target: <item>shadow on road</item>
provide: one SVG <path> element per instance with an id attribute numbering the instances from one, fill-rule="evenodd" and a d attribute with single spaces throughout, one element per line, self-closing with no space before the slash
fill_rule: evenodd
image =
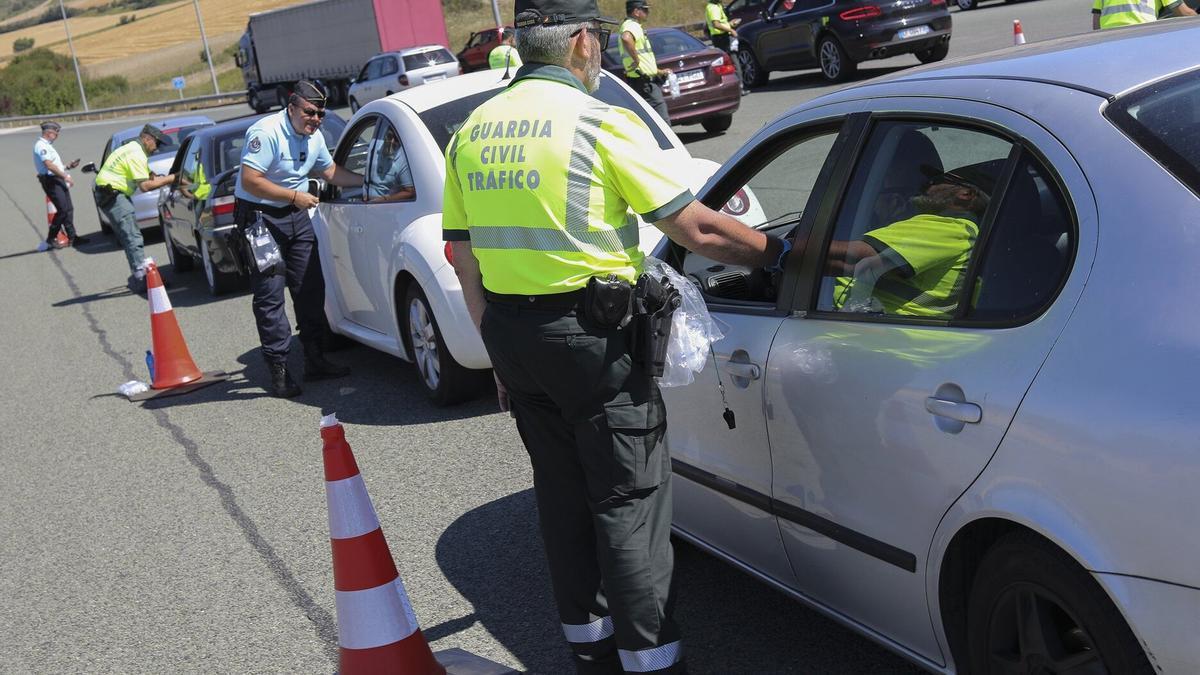
<path id="1" fill-rule="evenodd" d="M 758 673 L 821 673 L 854 672 L 915 674 L 921 672 L 817 613 L 688 544 L 674 539 L 678 601 L 675 613 L 683 631 L 689 671 L 694 674 Z M 432 639 L 447 637 L 477 621 L 534 674 L 572 673 L 570 658 L 553 603 L 537 522 L 533 491 L 528 489 L 469 511 L 449 526 L 437 543 L 436 557 L 443 574 L 474 607 L 475 614 L 427 628 L 424 632 Z"/>

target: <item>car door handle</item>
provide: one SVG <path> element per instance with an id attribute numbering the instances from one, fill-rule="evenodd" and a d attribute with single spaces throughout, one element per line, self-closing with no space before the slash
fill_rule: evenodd
<path id="1" fill-rule="evenodd" d="M 754 363 L 734 362 L 726 362 L 725 371 L 734 377 L 753 380 L 759 379 L 761 375 L 761 369 L 759 365 Z"/>
<path id="2" fill-rule="evenodd" d="M 947 418 L 966 423 L 977 423 L 981 421 L 982 413 L 981 408 L 975 403 L 955 401 L 931 396 L 925 399 L 925 407 L 928 412 L 934 415 Z"/>
<path id="3" fill-rule="evenodd" d="M 360 234 L 364 232 L 364 227 L 362 226 L 355 226 L 354 231 L 356 234 Z"/>

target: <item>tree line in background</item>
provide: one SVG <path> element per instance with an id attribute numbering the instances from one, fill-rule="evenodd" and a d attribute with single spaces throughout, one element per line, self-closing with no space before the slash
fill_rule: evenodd
<path id="1" fill-rule="evenodd" d="M 0 69 L 0 116 L 17 116 L 46 114 L 82 108 L 73 65 L 69 57 L 57 54 L 44 47 L 15 56 L 6 68 Z M 118 75 L 84 80 L 85 91 L 90 99 L 113 93 L 125 93 L 130 88 L 127 79 Z"/>

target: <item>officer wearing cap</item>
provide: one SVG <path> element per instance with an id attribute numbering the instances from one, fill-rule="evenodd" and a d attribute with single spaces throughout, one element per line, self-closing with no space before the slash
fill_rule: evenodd
<path id="1" fill-rule="evenodd" d="M 600 17 L 595 0 L 516 0 L 516 45 L 525 64 L 505 89 L 475 110 L 448 143 L 442 223 L 467 307 L 481 333 L 495 372 L 501 409 L 511 409 L 532 463 L 541 528 L 562 628 L 580 673 L 684 672 L 679 631 L 673 619 L 670 462 L 664 444 L 665 408 L 656 383 L 631 356 L 628 312 L 596 318 L 598 288 L 626 289 L 644 271 L 635 211 L 679 243 L 717 261 L 756 266 L 778 264 L 785 252 L 783 244 L 697 202 L 643 121 L 633 111 L 605 104 L 590 95 L 599 86 L 600 60 L 614 22 Z"/>
<path id="2" fill-rule="evenodd" d="M 651 44 L 644 31 L 642 25 L 649 16 L 650 6 L 646 0 L 626 0 L 626 17 L 620 26 L 620 48 L 625 78 L 628 84 L 645 99 L 666 122 L 670 121 L 660 82 L 670 74 L 670 70 L 658 68 Z"/>
<path id="3" fill-rule="evenodd" d="M 278 246 L 287 270 L 282 274 L 262 273 L 251 263 L 252 306 L 264 358 L 271 374 L 271 392 L 277 397 L 294 397 L 302 393 L 287 369 L 286 361 L 290 350 L 291 328 L 284 310 L 284 287 L 292 296 L 304 356 L 306 380 L 343 377 L 350 369 L 330 362 L 323 357 L 322 340 L 328 328 L 324 307 L 324 284 L 315 235 L 308 210 L 317 206 L 319 199 L 307 191 L 310 176 L 340 186 L 362 185 L 363 177 L 334 164 L 319 128 L 325 115 L 326 93 L 313 82 L 299 81 L 295 87 L 284 110 L 259 120 L 246 131 L 236 188 L 235 220 L 243 230 L 255 223 L 259 215 Z"/>
<path id="4" fill-rule="evenodd" d="M 513 72 L 523 64 L 518 53 L 514 46 L 514 35 L 512 30 L 503 32 L 501 42 L 502 43 L 489 52 L 489 68 L 494 69 L 509 69 Z"/>
<path id="5" fill-rule="evenodd" d="M 149 155 L 154 153 L 160 145 L 169 145 L 172 139 L 157 128 L 147 123 L 143 128 L 136 139 L 129 141 L 112 152 L 105 161 L 98 172 L 96 178 L 98 205 L 108 218 L 125 252 L 131 272 L 129 283 L 132 290 L 144 293 L 147 258 L 145 254 L 142 234 L 136 223 L 135 210 L 131 200 L 135 191 L 147 192 L 157 189 L 174 181 L 174 174 L 151 177 L 148 162 Z"/>
<path id="6" fill-rule="evenodd" d="M 69 191 L 74 182 L 66 170 L 75 168 L 80 163 L 77 158 L 69 164 L 64 164 L 53 144 L 58 137 L 62 126 L 52 120 L 41 124 L 41 135 L 35 142 L 33 149 L 33 161 L 39 182 L 45 194 L 54 205 L 57 211 L 51 223 L 46 241 L 48 246 L 58 248 L 57 237 L 60 231 L 65 231 L 69 240 L 69 245 L 75 246 L 89 241 L 86 237 L 77 236 L 73 222 L 73 205 Z"/>

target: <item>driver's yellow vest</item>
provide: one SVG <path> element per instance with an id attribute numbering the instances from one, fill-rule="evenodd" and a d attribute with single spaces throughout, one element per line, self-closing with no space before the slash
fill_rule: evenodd
<path id="1" fill-rule="evenodd" d="M 620 49 L 625 75 L 631 77 L 651 77 L 657 74 L 658 70 L 657 63 L 650 43 L 640 23 L 632 18 L 626 18 L 619 28 L 619 34 L 623 36 L 625 32 L 631 33 L 634 39 L 636 54 L 636 64 L 634 56 L 628 53 L 623 40 L 619 40 Z"/>

